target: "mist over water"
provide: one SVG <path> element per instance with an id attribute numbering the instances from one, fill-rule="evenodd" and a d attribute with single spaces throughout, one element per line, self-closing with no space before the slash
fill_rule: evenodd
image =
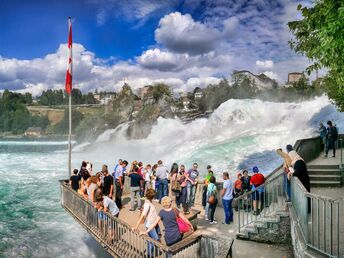
<path id="1" fill-rule="evenodd" d="M 273 150 L 280 147 L 284 148 L 288 144 L 294 144 L 297 139 L 315 136 L 320 121 L 326 123 L 327 120 L 335 120 L 340 132 L 344 125 L 344 115 L 336 110 L 327 97 L 323 96 L 310 101 L 298 103 L 280 103 L 257 100 L 229 100 L 221 105 L 209 118 L 198 119 L 186 124 L 177 119 L 169 119 L 159 118 L 157 123 L 152 129 L 151 133 L 146 139 L 134 140 L 128 140 L 126 136 L 126 125 L 122 125 L 115 129 L 109 130 L 100 135 L 95 143 L 84 148 L 85 159 L 94 161 L 98 163 L 114 164 L 119 157 L 130 161 L 136 160 L 155 164 L 160 158 L 168 165 L 177 162 L 190 167 L 193 162 L 199 162 L 201 172 L 205 172 L 206 165 L 211 164 L 217 174 L 226 170 L 233 174 L 240 168 L 250 169 L 257 164 L 266 175 L 282 162 Z"/>
<path id="2" fill-rule="evenodd" d="M 239 167 L 250 169 L 257 164 L 263 172 L 268 173 L 282 162 L 273 150 L 293 142 L 299 138 L 315 136 L 319 121 L 334 120 L 342 133 L 344 126 L 344 115 L 338 112 L 325 96 L 310 101 L 299 103 L 275 103 L 256 100 L 230 100 L 223 104 L 207 119 L 199 119 L 184 125 L 179 119 L 159 119 L 147 139 L 135 140 L 128 140 L 126 136 L 126 124 L 107 131 L 97 139 L 96 144 L 82 143 L 74 147 L 73 156 L 73 167 L 79 168 L 82 160 L 88 160 L 94 163 L 96 171 L 100 170 L 101 164 L 106 163 L 112 169 L 118 158 L 124 158 L 129 161 L 136 160 L 153 163 L 162 158 L 168 166 L 176 161 L 190 167 L 193 162 L 199 162 L 202 174 L 207 164 L 212 164 L 217 175 L 226 169 L 233 175 Z M 0 219 L 0 257 L 106 257 L 106 252 L 60 207 L 60 196 L 58 180 L 67 178 L 67 142 L 30 142 L 17 140 L 16 143 L 0 140 Z"/>

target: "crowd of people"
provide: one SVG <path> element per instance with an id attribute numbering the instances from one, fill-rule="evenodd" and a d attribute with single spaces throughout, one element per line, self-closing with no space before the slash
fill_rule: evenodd
<path id="1" fill-rule="evenodd" d="M 133 161 L 130 166 L 126 160 L 119 159 L 111 174 L 107 165 L 103 165 L 100 172 L 94 174 L 92 164 L 83 160 L 80 170 L 74 169 L 73 174 L 70 179 L 70 186 L 88 201 L 92 202 L 98 211 L 106 211 L 118 218 L 123 207 L 122 198 L 125 183 L 130 177 L 130 207 L 129 211 L 133 212 L 137 210 L 141 212 L 138 221 L 132 230 L 138 230 L 140 224 L 144 224 L 146 230 L 140 233 L 145 234 L 160 242 L 161 232 L 158 222 L 162 221 L 165 229 L 165 241 L 168 246 L 180 241 L 183 235 L 178 227 L 178 219 L 182 220 L 188 228 L 192 230 L 192 226 L 187 217 L 195 203 L 197 184 L 201 182 L 203 186 L 202 204 L 205 210 L 205 220 L 212 224 L 216 224 L 215 211 L 220 200 L 224 211 L 224 219 L 223 224 L 229 224 L 233 222 L 233 206 L 236 210 L 241 209 L 252 211 L 254 215 L 258 215 L 264 207 L 264 187 L 265 177 L 256 166 L 252 168 L 252 175 L 246 169 L 238 173 L 235 181 L 230 179 L 228 172 L 222 173 L 222 187 L 220 192 L 216 183 L 216 177 L 210 165 L 207 166 L 207 175 L 201 179 L 198 164 L 194 163 L 189 170 L 185 166 L 174 163 L 169 170 L 160 159 L 155 165 L 148 164 L 144 166 L 142 162 Z M 285 152 L 278 148 L 277 153 L 284 158 L 285 183 L 284 188 L 290 200 L 290 176 L 297 176 L 308 191 L 310 191 L 310 183 L 306 165 L 303 160 L 291 146 L 287 145 Z M 235 201 L 237 197 L 251 191 L 250 198 L 252 202 Z M 163 206 L 158 214 L 154 200 Z M 174 199 L 176 208 L 171 207 Z"/>

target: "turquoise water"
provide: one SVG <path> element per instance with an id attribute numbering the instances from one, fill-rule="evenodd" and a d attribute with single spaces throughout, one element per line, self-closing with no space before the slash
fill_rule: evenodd
<path id="1" fill-rule="evenodd" d="M 106 253 L 60 206 L 60 194 L 58 180 L 67 177 L 67 157 L 66 153 L 56 152 L 56 145 L 45 144 L 44 150 L 32 144 L 30 151 L 27 147 L 27 142 L 22 153 L 18 148 L 9 152 L 0 152 L 0 253 L 0 257 L 109 257 Z"/>
<path id="2" fill-rule="evenodd" d="M 99 171 L 105 162 L 111 169 L 119 158 L 154 163 L 159 159 L 163 159 L 168 167 L 173 162 L 183 163 L 189 168 L 194 161 L 200 164 L 201 174 L 205 173 L 207 164 L 211 164 L 216 174 L 220 175 L 223 171 L 228 171 L 234 178 L 238 168 L 251 170 L 256 164 L 266 175 L 282 162 L 274 150 L 298 139 L 316 135 L 316 129 L 320 121 L 334 120 L 342 133 L 344 126 L 344 114 L 337 112 L 336 108 L 324 97 L 307 102 L 299 103 L 274 103 L 255 100 L 230 100 L 219 107 L 209 119 L 198 119 L 186 125 L 176 119 L 159 119 L 147 139 L 127 140 L 125 130 L 109 130 L 94 143 L 76 146 L 73 152 L 73 167 L 79 168 L 82 160 L 93 161 L 95 171 Z M 7 142 L 0 140 L 0 258 L 5 257 L 109 257 L 106 253 L 73 218 L 60 207 L 60 193 L 58 180 L 68 178 L 66 142 L 43 142 L 17 141 Z"/>

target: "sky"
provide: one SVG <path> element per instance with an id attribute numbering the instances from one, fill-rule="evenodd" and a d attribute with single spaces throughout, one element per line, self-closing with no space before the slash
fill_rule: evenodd
<path id="1" fill-rule="evenodd" d="M 310 5 L 311 1 L 280 0 L 135 0 L 14 0 L 0 0 L 0 91 L 6 89 L 22 92 L 30 92 L 37 97 L 43 90 L 64 88 L 67 58 L 67 40 L 68 28 L 67 17 L 72 16 L 73 36 L 73 86 L 84 91 L 119 91 L 126 81 L 134 89 L 150 84 L 165 82 L 177 91 L 188 91 L 198 86 L 205 87 L 209 84 L 218 82 L 223 78 L 229 78 L 234 70 L 248 70 L 257 74 L 263 73 L 282 84 L 286 82 L 288 72 L 302 71 L 310 64 L 306 58 L 295 54 L 287 44 L 292 37 L 287 26 L 288 21 L 299 19 L 300 15 L 296 9 L 298 4 Z"/>

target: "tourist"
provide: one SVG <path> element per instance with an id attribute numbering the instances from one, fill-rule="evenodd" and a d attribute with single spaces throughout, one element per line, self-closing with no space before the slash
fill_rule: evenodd
<path id="1" fill-rule="evenodd" d="M 103 200 L 104 210 L 105 212 L 109 212 L 112 216 L 119 217 L 119 208 L 114 201 L 107 196 L 103 196 Z"/>
<path id="2" fill-rule="evenodd" d="M 168 196 L 168 169 L 164 166 L 162 161 L 160 159 L 158 162 L 158 166 L 156 170 L 156 179 L 158 180 L 159 188 L 158 186 L 159 198 L 159 203 L 161 203 L 162 198 L 166 196 Z"/>
<path id="3" fill-rule="evenodd" d="M 176 204 L 178 209 L 180 209 L 182 205 L 185 213 L 186 207 L 186 185 L 185 166 L 183 165 L 181 165 L 178 172 L 177 179 L 180 185 L 181 189 L 180 193 L 176 198 Z"/>
<path id="4" fill-rule="evenodd" d="M 93 164 L 89 162 L 88 162 L 86 166 L 86 169 L 91 177 L 93 174 Z"/>
<path id="5" fill-rule="evenodd" d="M 173 209 L 171 206 L 172 202 L 170 198 L 166 196 L 162 198 L 161 203 L 163 207 L 163 208 L 159 213 L 157 218 L 153 224 L 145 231 L 141 232 L 140 235 L 142 234 L 146 234 L 156 227 L 160 221 L 162 221 L 164 226 L 165 232 L 165 237 L 164 235 L 165 241 L 167 246 L 170 246 L 182 240 L 183 236 L 180 232 L 178 226 L 177 221 L 177 217 L 179 217 L 189 224 L 190 228 L 193 230 L 192 224 L 191 224 L 187 218 L 180 213 L 177 209 Z"/>
<path id="6" fill-rule="evenodd" d="M 152 183 L 152 178 L 153 174 L 152 172 L 152 168 L 150 164 L 147 164 L 144 170 L 145 189 L 145 194 L 146 194 L 148 189 L 152 189 L 153 188 Z"/>
<path id="7" fill-rule="evenodd" d="M 326 155 L 327 138 L 327 129 L 322 122 L 321 124 L 320 122 L 320 126 L 318 131 L 319 133 L 319 135 L 321 139 L 321 141 L 324 147 L 324 155 Z"/>
<path id="8" fill-rule="evenodd" d="M 103 178 L 103 182 L 102 187 L 103 193 L 104 195 L 110 197 L 108 198 L 112 198 L 113 190 L 113 177 L 109 174 L 107 165 L 103 165 L 102 170 L 104 176 Z"/>
<path id="9" fill-rule="evenodd" d="M 118 208 L 121 209 L 122 207 L 122 199 L 121 201 L 124 186 L 124 182 L 123 181 L 124 175 L 123 171 L 124 171 L 128 164 L 129 163 L 125 160 L 124 160 L 121 165 L 116 167 L 116 170 L 114 174 L 115 185 L 116 187 L 116 192 L 115 201 Z"/>
<path id="10" fill-rule="evenodd" d="M 87 162 L 85 161 L 83 161 L 80 169 L 79 172 L 80 177 L 83 179 L 83 182 L 87 182 L 86 181 L 90 176 L 90 175 L 87 169 L 86 170 Z"/>
<path id="11" fill-rule="evenodd" d="M 104 211 L 107 212 L 108 212 L 113 216 L 117 218 L 119 217 L 120 210 L 119 209 L 115 202 L 113 200 L 106 196 L 103 196 L 103 203 Z M 108 221 L 108 240 L 109 242 L 115 239 L 115 226 L 112 220 L 110 218 Z"/>
<path id="12" fill-rule="evenodd" d="M 208 165 L 207 168 L 208 174 L 206 176 L 204 181 L 204 185 L 202 191 L 202 206 L 204 207 L 205 211 L 205 220 L 208 220 L 209 205 L 208 201 L 207 190 L 208 184 L 210 183 L 210 179 L 213 175 L 214 176 L 211 165 Z"/>
<path id="13" fill-rule="evenodd" d="M 96 176 L 90 176 L 86 181 L 85 185 L 86 195 L 84 197 L 90 201 L 93 203 L 95 202 L 95 192 L 98 188 L 97 184 L 98 180 Z M 86 197 L 87 195 L 87 198 Z"/>
<path id="14" fill-rule="evenodd" d="M 243 191 L 246 192 L 251 190 L 250 179 L 251 177 L 249 175 L 247 170 L 244 170 L 243 173 L 243 177 L 241 178 L 242 182 Z"/>
<path id="15" fill-rule="evenodd" d="M 215 219 L 214 218 L 215 211 L 218 203 L 217 194 L 217 189 L 215 184 L 216 180 L 214 176 L 211 176 L 207 188 L 207 192 L 209 207 L 209 218 L 210 224 L 215 224 L 217 223 Z"/>
<path id="16" fill-rule="evenodd" d="M 338 132 L 336 126 L 333 125 L 331 121 L 328 121 L 327 124 L 328 125 L 327 132 L 327 139 L 326 150 L 325 157 L 329 156 L 328 155 L 328 153 L 331 148 L 333 149 L 333 153 L 332 157 L 335 157 L 336 149 L 336 143 L 338 136 Z"/>
<path id="17" fill-rule="evenodd" d="M 231 206 L 235 207 L 236 212 L 237 211 L 242 208 L 242 201 L 240 199 L 238 200 L 234 198 L 238 197 L 243 194 L 243 190 L 242 177 L 242 175 L 240 171 L 237 175 L 237 179 L 234 183 L 234 190 L 233 195 L 234 193 L 233 205 Z"/>
<path id="18" fill-rule="evenodd" d="M 73 171 L 73 175 L 70 178 L 70 179 L 69 183 L 73 190 L 78 191 L 79 188 L 80 178 L 78 175 L 78 169 L 74 169 Z"/>
<path id="19" fill-rule="evenodd" d="M 223 180 L 224 180 L 223 184 L 223 188 L 221 193 L 222 201 L 223 206 L 225 215 L 225 221 L 222 223 L 227 225 L 233 222 L 233 211 L 232 207 L 233 195 L 233 182 L 229 179 L 229 175 L 228 172 L 224 172 L 223 175 Z"/>
<path id="20" fill-rule="evenodd" d="M 178 180 L 178 173 L 179 167 L 177 163 L 173 163 L 172 167 L 171 165 L 170 175 L 169 173 L 170 180 L 170 184 L 172 195 L 173 196 L 175 196 L 176 201 L 177 199 L 181 193 L 181 186 Z"/>
<path id="21" fill-rule="evenodd" d="M 133 231 L 136 231 L 139 227 L 139 225 L 143 222 L 146 229 L 149 229 L 153 223 L 157 220 L 158 217 L 156 209 L 152 202 L 155 196 L 155 191 L 151 188 L 147 190 L 146 195 L 146 200 L 143 206 L 143 210 L 135 227 L 133 227 Z M 158 223 L 156 226 L 149 231 L 148 232 L 149 237 L 157 241 L 160 241 L 160 228 Z M 152 243 L 148 242 L 148 257 L 154 257 L 153 252 L 154 254 L 154 246 Z"/>
<path id="22" fill-rule="evenodd" d="M 252 194 L 253 211 L 253 215 L 259 215 L 262 209 L 262 205 L 264 192 L 264 187 L 260 185 L 263 185 L 265 181 L 264 175 L 260 173 L 258 167 L 254 166 L 256 167 L 253 167 L 253 171 L 254 175 L 251 178 L 250 183 L 252 186 L 252 190 L 254 190 L 254 192 Z"/>
<path id="23" fill-rule="evenodd" d="M 123 161 L 122 159 L 119 159 L 118 162 L 114 168 L 112 175 L 114 179 L 114 186 L 115 184 L 115 173 L 118 167 L 122 167 Z M 124 183 L 124 175 L 123 177 L 123 185 Z M 123 167 L 122 170 L 124 171 Z"/>
<path id="24" fill-rule="evenodd" d="M 196 163 L 194 163 L 192 168 L 190 169 L 186 175 L 187 183 L 187 205 L 188 205 L 186 213 L 190 213 L 190 209 L 194 206 L 195 196 L 198 179 L 199 174 L 198 169 L 198 164 Z"/>
<path id="25" fill-rule="evenodd" d="M 286 193 L 287 199 L 286 201 L 289 202 L 291 197 L 291 193 L 290 181 L 288 178 L 288 175 L 290 171 L 289 169 L 291 166 L 292 161 L 291 160 L 290 155 L 289 157 L 288 153 L 283 152 L 282 149 L 277 149 L 277 154 L 279 154 L 284 160 L 283 166 L 284 176 L 284 192 Z"/>
<path id="26" fill-rule="evenodd" d="M 154 164 L 152 168 L 152 187 L 155 191 L 156 195 L 155 198 L 155 200 L 159 200 L 159 181 L 157 179 L 156 175 L 156 171 L 158 167 L 158 164 Z"/>
<path id="27" fill-rule="evenodd" d="M 139 211 L 141 208 L 141 198 L 140 193 L 142 186 L 143 179 L 141 175 L 138 174 L 139 167 L 138 166 L 134 166 L 131 172 L 129 172 L 128 176 L 131 180 L 130 184 L 131 196 L 131 207 L 129 211 L 135 211 L 135 198 L 137 199 L 137 203 Z"/>
<path id="28" fill-rule="evenodd" d="M 291 145 L 287 145 L 286 149 L 287 147 L 288 154 L 291 159 L 291 166 L 292 166 L 288 175 L 289 180 L 291 176 L 297 176 L 300 181 L 308 192 L 310 192 L 310 180 L 306 164 L 304 161 L 295 150 L 294 151 Z"/>
<path id="29" fill-rule="evenodd" d="M 144 179 L 144 169 L 143 164 L 141 161 L 137 163 L 139 164 L 137 165 L 138 169 L 137 173 Z M 140 197 L 143 198 L 144 196 L 145 184 L 145 180 L 143 180 L 142 183 L 140 190 Z"/>

